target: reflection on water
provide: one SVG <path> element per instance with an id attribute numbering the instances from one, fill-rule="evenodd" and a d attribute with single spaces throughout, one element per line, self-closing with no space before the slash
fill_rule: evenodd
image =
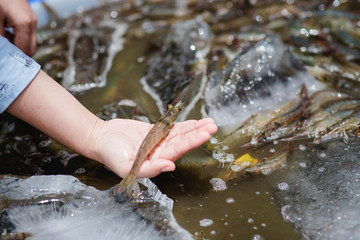
<path id="1" fill-rule="evenodd" d="M 75 94 L 78 99 L 93 112 L 104 119 L 120 117 L 152 122 L 158 118 L 163 106 L 179 96 L 185 96 L 194 101 L 188 107 L 187 118 L 200 118 L 207 115 L 213 116 L 220 126 L 219 133 L 203 147 L 192 151 L 177 162 L 177 171 L 161 175 L 153 180 L 161 190 L 174 200 L 174 215 L 179 224 L 196 237 L 210 239 L 297 239 L 304 237 L 314 239 L 335 239 L 339 236 L 354 236 L 358 220 L 344 206 L 348 204 L 356 207 L 356 169 L 359 152 L 356 147 L 359 121 L 360 30 L 359 3 L 354 1 L 308 1 L 304 2 L 286 1 L 124 1 L 112 3 L 88 12 L 80 13 L 66 21 L 59 22 L 56 28 L 44 29 L 40 34 L 41 44 L 37 57 L 45 70 Z M 77 155 L 22 122 L 5 114 L 1 116 L 0 143 L 1 172 L 27 176 L 37 174 L 67 174 L 76 176 L 85 183 L 101 189 L 108 189 L 119 182 L 119 178 L 99 164 Z M 76 68 L 76 82 L 69 83 L 67 71 Z M 111 63 L 105 84 L 92 85 L 105 75 Z M 111 49 L 114 43 L 122 44 L 123 49 Z M 318 217 L 310 216 L 317 209 Z M 339 156 L 346 154 L 348 161 Z M 113 34 L 121 28 L 121 34 Z M 323 209 L 322 204 L 331 206 Z"/>

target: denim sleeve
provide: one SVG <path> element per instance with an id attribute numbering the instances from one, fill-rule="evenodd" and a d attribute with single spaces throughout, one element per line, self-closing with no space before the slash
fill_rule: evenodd
<path id="1" fill-rule="evenodd" d="M 12 44 L 4 37 L 0 36 L 0 113 L 4 112 L 9 106 L 18 96 L 29 84 L 35 77 L 40 70 L 40 65 L 32 59 L 26 55 Z"/>

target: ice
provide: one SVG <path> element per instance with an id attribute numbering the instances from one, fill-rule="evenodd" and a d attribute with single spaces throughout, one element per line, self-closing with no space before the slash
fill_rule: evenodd
<path id="1" fill-rule="evenodd" d="M 141 239 L 192 239 L 190 234 L 178 226 L 171 212 L 173 201 L 160 193 L 156 186 L 148 179 L 141 180 L 142 184 L 148 188 L 147 193 L 158 201 L 158 208 L 162 215 L 157 212 L 146 215 L 148 212 L 140 207 L 135 209 L 130 205 L 117 203 L 112 196 L 112 190 L 100 191 L 92 187 L 84 185 L 75 177 L 59 175 L 55 176 L 34 176 L 24 180 L 13 177 L 0 179 L 0 199 L 2 207 L 6 203 L 7 207 L 0 212 L 1 221 L 0 228 L 10 230 L 14 232 L 29 232 L 34 235 L 31 239 L 73 240 L 84 239 Z M 154 227 L 165 215 L 163 224 L 167 224 L 169 228 L 160 230 Z M 152 216 L 153 222 L 150 222 Z"/>
<path id="2" fill-rule="evenodd" d="M 274 181 L 272 183 L 275 190 L 278 202 L 281 207 L 281 212 L 285 220 L 292 222 L 300 231 L 306 239 L 359 239 L 360 233 L 360 166 L 359 162 L 360 156 L 360 146 L 358 137 L 351 137 L 347 144 L 339 139 L 317 145 L 306 146 L 306 150 L 298 151 L 294 154 L 294 158 L 289 161 L 287 168 L 276 172 L 272 175 Z M 285 183 L 291 187 L 284 189 Z M 351 150 L 343 151 L 344 147 Z M 306 164 L 306 169 L 301 165 Z"/>
<path id="3" fill-rule="evenodd" d="M 75 92 L 81 92 L 96 87 L 102 87 L 106 85 L 107 79 L 107 75 L 111 67 L 116 54 L 123 49 L 123 45 L 125 41 L 122 36 L 126 33 L 128 26 L 124 23 L 119 23 L 107 19 L 100 22 L 98 27 L 96 23 L 89 24 L 87 34 L 89 35 L 84 34 L 84 29 L 73 29 L 69 35 L 69 47 L 67 56 L 69 65 L 64 71 L 62 85 L 70 91 Z M 86 37 L 88 42 L 94 41 L 95 46 L 91 46 L 93 53 L 88 59 L 80 59 L 80 57 L 85 58 L 86 54 L 82 53 L 77 53 L 77 51 L 83 51 L 82 49 L 78 50 L 77 48 Z M 112 29 L 112 32 L 106 42 L 106 48 L 102 49 L 105 46 L 98 46 L 99 42 L 106 41 L 103 39 L 99 40 L 95 38 L 99 35 L 99 31 L 96 27 L 107 30 Z M 101 58 L 105 51 L 106 50 L 106 57 L 103 61 Z M 97 70 L 96 74 L 92 73 Z M 104 32 L 103 35 L 107 35 Z"/>
<path id="4" fill-rule="evenodd" d="M 189 113 L 201 97 L 207 80 L 206 71 L 206 63 L 205 58 L 209 51 L 213 35 L 209 26 L 206 22 L 199 18 L 175 22 L 166 35 L 161 50 L 160 56 L 155 56 L 149 60 L 149 64 L 146 74 L 140 81 L 145 91 L 155 100 L 160 112 L 164 112 L 167 105 L 172 103 L 181 96 L 182 101 L 186 101 L 186 105 L 179 116 L 178 120 L 184 120 Z"/>
<path id="5" fill-rule="evenodd" d="M 247 119 L 254 114 L 265 113 L 279 107 L 293 99 L 300 90 L 303 84 L 306 85 L 310 93 L 323 88 L 323 84 L 315 80 L 291 54 L 286 47 L 277 36 L 268 36 L 243 52 L 239 53 L 223 70 L 209 77 L 209 81 L 205 90 L 205 106 L 207 115 L 213 118 L 223 131 L 230 132 L 237 128 Z"/>

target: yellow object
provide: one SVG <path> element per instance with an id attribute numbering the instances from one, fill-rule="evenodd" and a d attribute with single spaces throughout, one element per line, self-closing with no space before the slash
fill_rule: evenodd
<path id="1" fill-rule="evenodd" d="M 247 153 L 241 156 L 237 159 L 235 161 L 236 164 L 250 163 L 252 165 L 256 164 L 257 162 L 258 164 L 258 160 L 252 157 Z"/>

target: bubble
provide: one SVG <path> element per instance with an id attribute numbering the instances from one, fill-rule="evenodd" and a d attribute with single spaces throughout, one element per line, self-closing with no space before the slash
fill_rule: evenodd
<path id="1" fill-rule="evenodd" d="M 307 166 L 308 165 L 304 162 L 300 162 L 299 165 L 301 168 L 306 168 Z"/>
<path id="2" fill-rule="evenodd" d="M 232 197 L 226 199 L 227 204 L 228 203 L 231 204 L 235 202 L 234 198 L 230 198 Z"/>
<path id="3" fill-rule="evenodd" d="M 264 237 L 260 236 L 262 235 L 256 234 L 252 236 L 252 240 L 264 240 Z"/>
<path id="4" fill-rule="evenodd" d="M 57 21 L 51 21 L 49 25 L 51 27 L 49 28 L 55 29 L 58 25 Z"/>
<path id="5" fill-rule="evenodd" d="M 42 162 L 47 163 L 51 163 L 52 160 L 51 157 L 43 157 L 42 160 Z"/>
<path id="6" fill-rule="evenodd" d="M 76 174 L 83 174 L 87 171 L 83 168 L 79 168 L 73 172 Z"/>
<path id="7" fill-rule="evenodd" d="M 286 190 L 290 187 L 289 186 L 286 182 L 282 182 L 278 184 L 278 188 L 281 190 Z"/>
<path id="8" fill-rule="evenodd" d="M 116 11 L 111 11 L 110 15 L 112 19 L 113 18 L 117 18 L 118 16 L 118 12 Z"/>
<path id="9" fill-rule="evenodd" d="M 261 170 L 261 173 L 264 175 L 268 175 L 272 173 L 272 170 L 270 169 L 265 169 Z"/>
<path id="10" fill-rule="evenodd" d="M 230 168 L 232 171 L 237 172 L 241 171 L 242 169 L 243 168 L 239 165 L 232 165 Z"/>
<path id="11" fill-rule="evenodd" d="M 255 20 L 258 22 L 262 22 L 263 20 L 261 16 L 260 15 L 256 15 Z"/>
<path id="12" fill-rule="evenodd" d="M 201 227 L 207 227 L 212 225 L 213 224 L 213 220 L 212 219 L 208 219 L 206 218 L 199 221 Z"/>
<path id="13" fill-rule="evenodd" d="M 137 61 L 139 63 L 141 63 L 145 61 L 146 59 L 146 57 L 144 56 L 142 56 L 138 58 Z"/>
<path id="14" fill-rule="evenodd" d="M 300 144 L 299 146 L 299 150 L 303 151 L 307 149 L 306 148 L 305 146 Z"/>
<path id="15" fill-rule="evenodd" d="M 56 75 L 57 78 L 63 78 L 63 73 L 62 72 L 58 72 Z"/>
<path id="16" fill-rule="evenodd" d="M 218 141 L 217 139 L 212 137 L 212 138 L 209 139 L 209 140 L 211 144 L 215 144 L 219 142 Z"/>
<path id="17" fill-rule="evenodd" d="M 263 227 L 266 227 L 266 224 L 265 223 L 261 223 L 262 228 Z"/>
<path id="18" fill-rule="evenodd" d="M 68 152 L 64 150 L 61 150 L 57 152 L 57 156 L 62 157 L 60 158 L 65 158 L 69 156 L 69 153 Z"/>
<path id="19" fill-rule="evenodd" d="M 254 223 L 254 220 L 252 218 L 248 218 L 248 223 Z"/>
<path id="20" fill-rule="evenodd" d="M 213 152 L 212 157 L 222 163 L 229 163 L 233 161 L 234 161 L 234 157 L 233 154 L 226 153 L 222 152 Z"/>
<path id="21" fill-rule="evenodd" d="M 260 192 L 258 191 L 254 193 L 257 195 L 260 195 Z"/>
<path id="22" fill-rule="evenodd" d="M 215 235 L 216 233 L 216 231 L 215 230 L 211 230 L 210 233 L 211 235 Z"/>
<path id="23" fill-rule="evenodd" d="M 323 153 L 320 153 L 320 157 L 323 158 L 325 158 L 327 156 L 325 152 L 321 152 Z"/>
<path id="24" fill-rule="evenodd" d="M 323 167 L 319 167 L 318 170 L 318 172 L 324 172 L 325 170 L 325 168 Z"/>
<path id="25" fill-rule="evenodd" d="M 47 147 L 50 145 L 51 141 L 51 139 L 47 140 L 46 140 L 39 142 L 38 146 L 42 148 Z"/>
<path id="26" fill-rule="evenodd" d="M 275 151 L 274 147 L 273 149 L 272 147 L 269 151 L 272 153 L 276 152 Z"/>
<path id="27" fill-rule="evenodd" d="M 216 191 L 223 191 L 227 189 L 227 185 L 226 185 L 225 181 L 220 178 L 213 178 L 209 180 L 210 184 L 213 186 L 213 190 Z"/>

